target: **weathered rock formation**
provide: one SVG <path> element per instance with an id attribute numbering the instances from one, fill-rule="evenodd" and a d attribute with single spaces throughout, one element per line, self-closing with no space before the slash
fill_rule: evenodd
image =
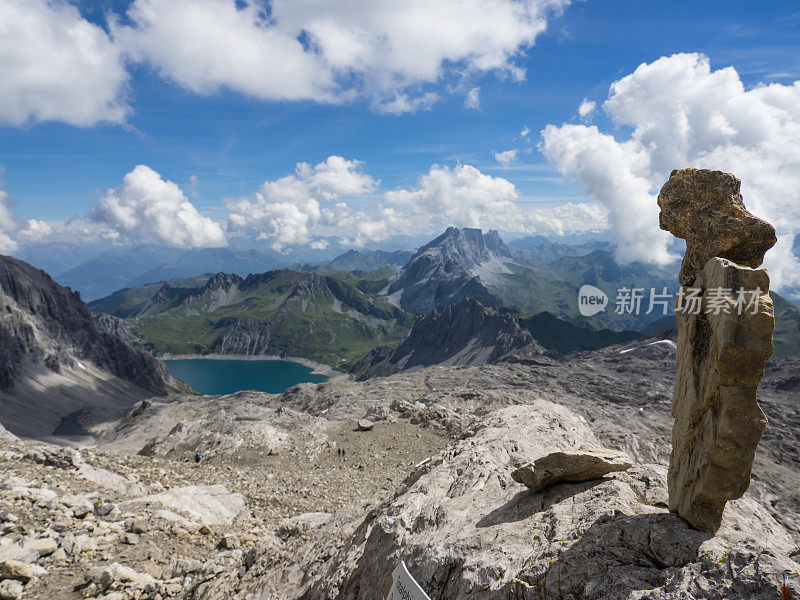
<path id="1" fill-rule="evenodd" d="M 719 529 L 726 502 L 741 497 L 748 489 L 756 449 L 766 427 L 766 418 L 757 402 L 756 391 L 773 348 L 774 312 L 769 293 L 769 278 L 765 270 L 759 269 L 764 253 L 776 242 L 772 226 L 746 212 L 739 190 L 739 181 L 732 175 L 713 171 L 687 169 L 673 172 L 659 196 L 661 226 L 688 241 L 680 278 L 681 283 L 693 288 L 683 288 L 677 309 L 678 328 L 677 375 L 672 403 L 673 429 L 669 476 L 669 506 L 698 530 L 714 533 Z"/>
<path id="2" fill-rule="evenodd" d="M 686 241 L 687 248 L 678 279 L 682 285 L 692 285 L 697 275 L 711 257 L 726 258 L 738 264 L 753 268 L 762 265 L 764 255 L 777 241 L 774 228 L 770 224 L 746 211 L 740 192 L 741 182 L 731 174 L 713 170 L 688 168 L 673 171 L 658 195 L 658 204 L 661 209 L 660 220 L 661 228 Z"/>
<path id="3" fill-rule="evenodd" d="M 602 448 L 598 449 L 579 451 L 560 451 L 547 454 L 513 471 L 511 475 L 515 482 L 521 483 L 535 492 L 542 491 L 559 483 L 568 482 L 574 483 L 597 480 L 610 473 L 629 469 L 632 465 L 630 458 L 619 452 Z"/>

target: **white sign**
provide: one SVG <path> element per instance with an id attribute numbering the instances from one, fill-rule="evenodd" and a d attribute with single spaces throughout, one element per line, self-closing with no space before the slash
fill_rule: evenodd
<path id="1" fill-rule="evenodd" d="M 404 562 L 402 560 L 392 573 L 387 579 L 384 589 L 383 600 L 430 600 L 429 597 L 409 573 Z"/>
<path id="2" fill-rule="evenodd" d="M 587 317 L 592 316 L 604 310 L 608 304 L 608 297 L 603 291 L 591 285 L 583 285 L 579 291 L 578 306 L 580 314 Z"/>

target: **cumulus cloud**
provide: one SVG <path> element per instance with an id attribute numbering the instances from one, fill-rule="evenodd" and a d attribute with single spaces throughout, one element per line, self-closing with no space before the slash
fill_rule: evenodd
<path id="1" fill-rule="evenodd" d="M 596 203 L 570 203 L 555 207 L 535 208 L 526 205 L 513 183 L 505 179 L 488 175 L 472 166 L 459 164 L 454 167 L 434 165 L 412 186 L 384 192 L 375 200 L 379 182 L 364 172 L 359 161 L 333 156 L 315 166 L 299 163 L 294 174 L 264 183 L 254 196 L 229 200 L 229 232 L 268 240 L 276 251 L 288 251 L 291 246 L 308 245 L 313 248 L 326 248 L 329 238 L 338 238 L 342 246 L 362 246 L 369 242 L 378 242 L 400 234 L 437 234 L 448 226 L 492 228 L 515 233 L 539 233 L 560 235 L 567 231 L 606 227 L 607 209 Z"/>
<path id="2" fill-rule="evenodd" d="M 194 92 L 208 94 L 226 87 L 260 99 L 277 100 L 319 99 L 331 101 L 334 97 L 334 83 L 332 75 L 318 54 L 305 49 L 295 33 L 272 26 L 260 3 L 250 2 L 241 7 L 231 0 L 134 0 L 127 12 L 128 23 L 112 27 L 115 39 L 132 59 L 150 63 L 165 77 Z"/>
<path id="3" fill-rule="evenodd" d="M 264 183 L 254 197 L 234 199 L 228 202 L 230 231 L 252 235 L 262 239 L 269 240 L 276 251 L 283 251 L 286 246 L 316 242 L 318 248 L 321 240 L 313 240 L 320 226 L 341 224 L 349 218 L 349 207 L 344 203 L 339 202 L 323 209 L 322 202 L 330 202 L 344 196 L 348 197 L 359 196 L 374 190 L 378 182 L 362 171 L 362 163 L 356 160 L 347 160 L 339 156 L 331 156 L 323 162 L 313 166 L 307 163 L 300 163 L 296 166 L 295 174 Z"/>
<path id="4" fill-rule="evenodd" d="M 226 87 L 257 98 L 341 102 L 361 95 L 371 99 L 374 110 L 395 115 L 429 108 L 438 97 L 421 86 L 437 83 L 450 72 L 460 77 L 491 72 L 520 81 L 526 74 L 517 59 L 546 27 L 549 15 L 564 8 L 570 0 L 410 0 L 401 3 L 382 0 L 273 0 L 266 11 L 262 2 L 254 0 L 134 0 L 127 12 L 127 19 L 113 27 L 113 36 L 134 60 L 149 63 L 164 76 L 193 91 L 207 93 Z"/>
<path id="5" fill-rule="evenodd" d="M 42 220 L 29 219 L 26 223 L 24 228 L 18 233 L 18 238 L 25 241 L 32 242 L 38 241 L 50 236 L 54 233 L 54 228 L 52 224 Z"/>
<path id="6" fill-rule="evenodd" d="M 518 149 L 510 149 L 508 150 L 499 152 L 495 150 L 492 151 L 493 156 L 497 162 L 503 165 L 508 165 L 517 160 L 518 154 Z"/>
<path id="7" fill-rule="evenodd" d="M 561 173 L 576 180 L 587 194 L 608 206 L 618 257 L 621 261 L 638 260 L 663 263 L 671 259 L 667 247 L 670 235 L 658 229 L 657 193 L 672 169 L 690 166 L 715 169 L 733 173 L 742 180 L 742 193 L 748 209 L 775 224 L 779 240 L 776 247 L 768 253 L 766 263 L 776 287 L 792 288 L 800 285 L 800 262 L 792 252 L 792 242 L 800 227 L 800 83 L 760 85 L 747 90 L 733 67 L 712 70 L 707 58 L 698 54 L 678 54 L 640 65 L 633 73 L 613 83 L 602 107 L 615 123 L 631 129 L 631 133 L 620 140 L 594 126 L 576 125 L 548 126 L 543 132 L 542 151 Z"/>
<path id="8" fill-rule="evenodd" d="M 89 126 L 102 121 L 119 123 L 124 121 L 129 111 L 124 94 L 128 77 L 119 50 L 101 28 L 84 19 L 76 7 L 64 0 L 0 0 L 0 62 L 3 66 L 0 78 L 0 123 L 18 126 L 33 121 L 60 121 L 79 126 Z"/>
<path id="9" fill-rule="evenodd" d="M 591 115 L 594 111 L 596 107 L 596 102 L 584 99 L 579 106 L 578 111 L 581 118 L 585 118 Z"/>
<path id="10" fill-rule="evenodd" d="M 467 109 L 480 110 L 480 87 L 472 87 L 467 94 L 464 101 L 464 108 Z"/>
<path id="11" fill-rule="evenodd" d="M 522 199 L 514 184 L 503 178 L 490 176 L 472 166 L 460 164 L 452 168 L 439 165 L 432 166 L 428 173 L 422 176 L 415 187 L 385 193 L 381 217 L 388 225 L 414 223 L 415 230 L 424 233 L 435 233 L 451 225 L 462 227 L 475 227 L 519 233 L 533 232 L 559 234 L 572 230 L 602 227 L 606 220 L 605 209 L 594 204 L 570 203 L 555 207 L 534 208 L 521 204 Z M 380 231 L 372 222 L 373 230 Z"/>
<path id="12" fill-rule="evenodd" d="M 144 165 L 138 165 L 124 177 L 122 185 L 118 188 L 108 190 L 97 205 L 92 209 L 90 215 L 93 221 L 108 226 L 112 234 L 118 235 L 121 240 L 160 243 L 184 248 L 203 247 L 218 247 L 226 245 L 225 233 L 220 225 L 211 219 L 202 216 L 175 183 L 163 179 L 159 173 Z"/>
<path id="13" fill-rule="evenodd" d="M 16 251 L 18 247 L 16 240 L 12 237 L 18 228 L 17 221 L 11 207 L 12 203 L 10 197 L 4 189 L 0 188 L 0 253 L 8 254 Z"/>

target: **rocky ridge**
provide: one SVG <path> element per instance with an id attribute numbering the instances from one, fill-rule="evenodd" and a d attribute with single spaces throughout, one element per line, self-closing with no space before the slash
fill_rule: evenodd
<path id="1" fill-rule="evenodd" d="M 474 299 L 466 299 L 449 306 L 440 313 L 433 311 L 417 320 L 409 333 L 395 349 L 379 349 L 370 353 L 366 360 L 356 365 L 352 371 L 361 380 L 376 376 L 384 376 L 405 371 L 410 371 L 433 365 L 451 366 L 455 365 L 472 366 L 495 362 L 535 342 L 534 338 L 509 315 L 486 306 Z"/>
<path id="2" fill-rule="evenodd" d="M 143 397 L 166 394 L 172 380 L 163 364 L 131 346 L 99 325 L 76 293 L 53 282 L 47 274 L 11 257 L 0 256 L 0 406 L 0 420 L 11 431 L 25 435 L 48 436 L 66 414 L 90 408 L 101 419 L 116 418 L 132 403 Z"/>

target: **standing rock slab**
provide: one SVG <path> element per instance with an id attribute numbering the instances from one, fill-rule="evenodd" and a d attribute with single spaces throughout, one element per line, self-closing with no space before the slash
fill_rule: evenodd
<path id="1" fill-rule="evenodd" d="M 668 484 L 671 510 L 676 511 L 694 527 L 713 534 L 719 529 L 726 501 L 742 497 L 749 486 L 751 470 L 757 446 L 766 428 L 767 420 L 757 402 L 756 391 L 773 348 L 774 311 L 768 292 L 769 280 L 766 270 L 743 267 L 723 258 L 711 258 L 697 277 L 693 286 L 704 291 L 699 313 L 695 315 L 686 298 L 677 312 L 678 325 L 677 375 L 672 404 L 674 422 Z M 757 294 L 757 309 L 749 308 L 738 315 L 737 291 L 741 289 Z M 719 301 L 727 311 L 709 312 L 710 289 L 732 290 Z"/>
<path id="2" fill-rule="evenodd" d="M 774 228 L 770 224 L 746 211 L 740 192 L 740 181 L 731 174 L 713 170 L 688 168 L 673 171 L 658 195 L 661 228 L 686 241 L 687 250 L 682 264 L 679 278 L 681 285 L 692 285 L 698 273 L 712 257 L 726 258 L 738 264 L 753 268 L 762 265 L 764 255 L 777 241 Z"/>
<path id="3" fill-rule="evenodd" d="M 536 492 L 541 491 L 563 482 L 582 482 L 600 479 L 608 473 L 628 470 L 632 465 L 630 459 L 622 453 L 606 449 L 578 451 L 564 451 L 554 452 L 537 459 L 532 463 L 512 471 L 511 478 Z"/>

